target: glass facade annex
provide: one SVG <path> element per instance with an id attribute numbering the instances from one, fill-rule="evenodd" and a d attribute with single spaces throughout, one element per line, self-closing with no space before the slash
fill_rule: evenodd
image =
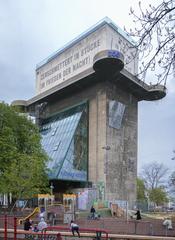
<path id="1" fill-rule="evenodd" d="M 45 120 L 44 121 L 41 128 L 42 144 L 43 147 L 50 159 L 48 163 L 48 168 L 50 169 L 49 178 L 52 179 L 66 180 L 79 181 L 87 181 L 87 170 L 88 148 L 88 117 L 87 104 L 84 103 L 80 105 L 59 113 Z"/>

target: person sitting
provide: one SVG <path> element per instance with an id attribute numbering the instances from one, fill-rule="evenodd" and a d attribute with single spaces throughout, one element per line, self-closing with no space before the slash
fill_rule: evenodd
<path id="1" fill-rule="evenodd" d="M 29 218 L 27 218 L 24 223 L 24 230 L 28 231 L 32 229 L 32 224 Z"/>
<path id="2" fill-rule="evenodd" d="M 79 239 L 80 237 L 79 228 L 78 224 L 74 223 L 73 219 L 72 221 L 71 219 L 70 228 L 74 237 L 74 234 L 75 236 L 74 232 L 77 232 Z"/>
<path id="3" fill-rule="evenodd" d="M 38 231 L 42 231 L 41 232 L 45 231 L 47 227 L 47 224 L 44 219 L 45 218 L 41 218 L 40 222 L 38 224 Z"/>
<path id="4" fill-rule="evenodd" d="M 172 220 L 171 219 L 167 217 L 163 222 L 163 225 L 167 227 L 168 230 L 172 230 L 173 229 L 172 224 Z"/>

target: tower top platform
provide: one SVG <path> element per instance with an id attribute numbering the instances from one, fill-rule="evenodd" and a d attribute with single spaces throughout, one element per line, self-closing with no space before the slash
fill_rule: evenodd
<path id="1" fill-rule="evenodd" d="M 115 31 L 123 37 L 131 44 L 134 46 L 135 44 L 134 40 L 125 32 L 117 25 L 108 17 L 106 16 L 94 25 L 84 32 L 75 38 L 71 41 L 69 42 L 49 56 L 36 65 L 36 69 L 38 69 L 42 67 L 44 65 L 48 63 L 58 56 L 59 55 L 82 40 L 87 37 L 94 32 L 103 26 L 107 24 L 109 26 L 115 30 L 113 31 Z"/>
<path id="2" fill-rule="evenodd" d="M 36 66 L 36 94 L 33 98 L 28 100 L 25 104 L 29 105 L 46 101 L 55 96 L 60 96 L 63 94 L 69 93 L 78 87 L 85 87 L 90 84 L 100 81 L 112 79 L 114 83 L 119 84 L 138 98 L 138 101 L 143 100 L 155 100 L 163 98 L 166 94 L 166 88 L 161 85 L 149 85 L 137 78 L 138 68 L 138 63 L 137 50 L 132 39 L 114 23 L 108 18 L 106 17 L 85 32 L 61 48 Z M 101 70 L 102 74 L 98 74 Z M 102 68 L 98 69 L 100 65 Z"/>
<path id="3" fill-rule="evenodd" d="M 114 23 L 110 19 L 106 17 L 76 38 L 74 39 L 37 65 L 36 70 L 36 95 L 40 94 L 56 86 L 68 81 L 73 77 L 77 76 L 80 74 L 89 70 L 93 70 L 93 66 L 94 56 L 98 53 L 105 50 L 115 50 L 119 51 L 123 54 L 124 58 L 124 68 L 133 75 L 137 74 L 138 65 L 137 50 L 134 45 L 134 41 L 123 31 Z"/>

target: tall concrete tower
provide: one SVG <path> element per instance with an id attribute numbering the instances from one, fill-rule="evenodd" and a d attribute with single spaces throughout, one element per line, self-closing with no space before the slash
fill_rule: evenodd
<path id="1" fill-rule="evenodd" d="M 58 194 L 77 189 L 89 187 L 96 188 L 98 192 L 98 199 L 111 201 L 120 200 L 132 202 L 136 200 L 137 155 L 138 102 L 143 100 L 152 101 L 163 98 L 166 94 L 164 87 L 160 85 L 150 86 L 137 78 L 138 58 L 135 56 L 136 52 L 133 41 L 117 26 L 110 19 L 106 18 L 100 22 L 49 57 L 38 65 L 36 69 L 36 96 L 25 102 L 21 102 L 25 107 L 29 113 L 35 116 L 40 127 L 43 147 L 51 159 L 48 165 L 51 171 L 49 177 L 54 185 L 54 192 Z M 16 104 L 20 105 L 20 101 L 16 101 Z"/>

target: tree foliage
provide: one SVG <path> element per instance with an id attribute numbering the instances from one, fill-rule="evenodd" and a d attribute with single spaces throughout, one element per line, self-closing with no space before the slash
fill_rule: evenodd
<path id="1" fill-rule="evenodd" d="M 165 178 L 169 170 L 169 169 L 162 164 L 162 163 L 153 162 L 148 164 L 147 164 L 143 166 L 142 171 L 142 178 L 144 181 L 147 188 L 148 189 L 154 189 L 159 187 L 165 184 Z"/>
<path id="2" fill-rule="evenodd" d="M 143 166 L 140 179 L 143 181 L 142 185 L 142 187 L 144 183 L 144 193 L 148 200 L 152 202 L 156 205 L 159 205 L 164 203 L 167 202 L 168 196 L 167 198 L 168 194 L 165 190 L 166 189 L 166 185 L 165 183 L 167 182 L 166 177 L 168 173 L 169 169 L 162 164 L 163 163 L 151 162 L 153 163 L 149 163 Z"/>
<path id="3" fill-rule="evenodd" d="M 3 103 L 0 103 L 0 193 L 12 193 L 13 197 L 17 198 L 21 198 L 32 197 L 32 194 L 48 191 L 48 183 L 47 170 L 46 165 L 48 157 L 42 149 L 40 141 L 40 135 L 37 126 L 35 125 L 23 115 L 18 112 L 13 107 Z"/>
<path id="4" fill-rule="evenodd" d="M 166 84 L 167 77 L 173 74 L 175 66 L 175 40 L 175 32 L 174 28 L 175 24 L 175 0 L 164 0 L 156 6 L 150 4 L 149 7 L 144 9 L 140 0 L 139 5 L 140 13 L 136 14 L 132 8 L 130 9 L 130 13 L 136 26 L 135 29 L 130 29 L 129 34 L 133 37 L 136 42 L 136 47 L 138 48 L 140 61 L 141 63 L 139 67 L 139 75 L 141 79 L 145 79 L 146 74 L 148 70 L 154 71 L 157 78 L 157 83 L 162 83 Z"/>
<path id="5" fill-rule="evenodd" d="M 168 202 L 167 194 L 165 190 L 163 189 L 165 188 L 159 187 L 158 188 L 150 189 L 149 192 L 149 197 L 150 201 L 154 202 L 157 206 L 161 205 L 166 202 Z"/>
<path id="6" fill-rule="evenodd" d="M 145 193 L 146 187 L 145 188 L 144 180 L 140 178 L 137 178 L 137 200 L 140 201 L 145 201 L 146 199 Z"/>

